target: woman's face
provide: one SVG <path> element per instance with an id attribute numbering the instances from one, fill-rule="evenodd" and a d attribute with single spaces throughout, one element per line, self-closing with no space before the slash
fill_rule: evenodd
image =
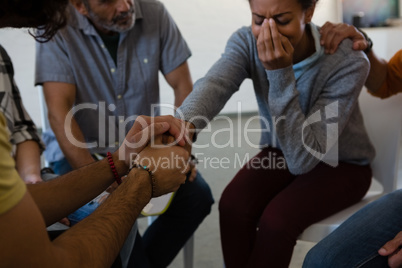
<path id="1" fill-rule="evenodd" d="M 272 18 L 276 23 L 279 33 L 288 38 L 294 48 L 296 48 L 303 36 L 305 29 L 305 25 L 310 22 L 314 11 L 314 6 L 305 10 L 302 7 L 298 0 L 250 0 L 250 6 L 252 14 L 252 32 L 256 39 L 258 39 L 263 21 Z"/>

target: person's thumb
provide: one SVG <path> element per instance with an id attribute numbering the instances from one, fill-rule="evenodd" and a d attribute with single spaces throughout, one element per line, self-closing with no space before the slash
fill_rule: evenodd
<path id="1" fill-rule="evenodd" d="M 144 143 L 148 143 L 152 138 L 162 134 L 166 132 L 170 127 L 170 125 L 166 122 L 158 122 L 160 123 L 155 123 L 151 124 L 145 128 L 140 132 L 136 134 L 136 136 L 138 135 L 143 142 L 144 140 Z"/>
<path id="2" fill-rule="evenodd" d="M 378 253 L 382 256 L 387 256 L 393 253 L 397 250 L 398 250 L 399 246 L 400 245 L 396 239 L 392 239 L 394 240 L 389 241 L 378 250 Z"/>

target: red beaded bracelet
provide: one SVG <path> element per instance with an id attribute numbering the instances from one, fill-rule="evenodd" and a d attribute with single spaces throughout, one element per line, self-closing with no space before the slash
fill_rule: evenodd
<path id="1" fill-rule="evenodd" d="M 109 152 L 107 152 L 107 157 L 109 165 L 114 175 L 114 177 L 116 181 L 119 185 L 122 183 L 121 179 L 118 174 L 115 166 L 113 161 L 112 154 Z"/>

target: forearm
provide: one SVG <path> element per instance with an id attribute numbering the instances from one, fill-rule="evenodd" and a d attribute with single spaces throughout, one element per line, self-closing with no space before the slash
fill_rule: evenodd
<path id="1" fill-rule="evenodd" d="M 11 210 L 5 214 L 0 215 L 0 226 L 4 233 L 0 242 L 1 248 L 0 257 L 3 267 L 110 267 L 122 246 L 137 216 L 150 199 L 151 193 L 151 186 L 147 171 L 135 170 L 125 182 L 93 213 L 85 219 L 62 234 L 51 243 L 44 227 L 42 216 L 30 194 L 26 194 L 22 200 Z M 24 252 L 22 259 L 20 253 Z"/>
<path id="2" fill-rule="evenodd" d="M 387 73 L 387 62 L 383 59 L 379 58 L 373 51 L 370 51 L 367 55 L 369 59 L 371 65 L 369 75 L 366 81 L 365 85 L 369 91 L 373 92 L 371 93 L 376 93 L 381 87 L 384 83 L 386 79 Z"/>
<path id="3" fill-rule="evenodd" d="M 151 197 L 151 186 L 147 171 L 133 170 L 132 174 L 128 177 L 94 213 L 75 226 L 54 241 L 55 245 L 64 249 L 69 252 L 66 261 L 70 267 L 82 266 L 83 267 L 110 267 L 122 246 L 131 228 L 142 209 L 149 201 Z M 70 259 L 74 256 L 81 256 L 81 258 Z M 86 236 L 86 240 L 81 238 Z"/>
<path id="4" fill-rule="evenodd" d="M 188 121 L 194 124 L 199 132 L 222 110 L 226 103 L 234 93 L 238 91 L 240 86 L 245 79 L 249 77 L 248 70 L 242 66 L 248 66 L 248 56 L 244 52 L 248 48 L 238 47 L 239 42 L 231 40 L 237 38 L 237 36 L 232 36 L 227 45 L 226 51 L 222 56 L 211 68 L 206 75 L 195 83 L 193 90 L 185 100 L 178 110 L 175 116 L 180 119 Z"/>
<path id="5" fill-rule="evenodd" d="M 29 140 L 24 142 L 17 144 L 17 148 L 15 156 L 16 168 L 18 172 L 21 177 L 26 183 L 31 182 L 29 183 L 33 183 L 41 181 L 40 176 L 40 149 L 38 143 L 35 141 Z"/>
<path id="6" fill-rule="evenodd" d="M 184 62 L 184 63 L 177 67 L 176 69 L 169 73 L 165 75 L 165 78 L 169 85 L 173 88 L 175 97 L 175 101 L 174 104 L 176 108 L 181 106 L 181 105 L 186 97 L 191 93 L 193 86 L 191 75 L 189 69 L 187 62 Z"/>
<path id="7" fill-rule="evenodd" d="M 191 85 L 189 89 L 190 90 L 175 90 L 174 92 L 175 98 L 175 102 L 174 104 L 176 108 L 180 107 L 183 102 L 187 96 L 191 93 Z"/>
<path id="8" fill-rule="evenodd" d="M 192 151 L 192 143 L 195 142 L 197 129 L 196 128 L 194 124 L 190 122 L 186 122 L 186 126 L 185 126 L 188 131 L 189 134 L 188 135 L 189 141 L 185 144 L 184 148 L 190 155 Z"/>
<path id="9" fill-rule="evenodd" d="M 103 159 L 94 163 L 73 171 L 58 178 L 45 183 L 36 184 L 28 186 L 30 193 L 44 216 L 47 225 L 54 223 L 80 207 L 94 198 L 102 192 L 114 182 L 114 175 L 112 172 L 107 159 Z M 113 156 L 114 163 L 119 176 L 124 176 L 127 172 L 128 168 L 124 161 L 119 161 L 116 152 Z"/>
<path id="10" fill-rule="evenodd" d="M 69 127 L 68 132 L 65 128 L 65 121 L 66 116 L 60 115 L 56 117 L 50 116 L 50 124 L 55 134 L 60 147 L 64 155 L 73 169 L 76 169 L 94 162 L 95 161 L 88 150 L 85 145 L 85 141 L 84 136 L 81 130 L 76 121 L 72 118 Z"/>

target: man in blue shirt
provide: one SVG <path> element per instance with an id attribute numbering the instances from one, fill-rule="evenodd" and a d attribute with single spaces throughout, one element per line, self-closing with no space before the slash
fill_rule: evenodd
<path id="1" fill-rule="evenodd" d="M 173 20 L 160 2 L 153 0 L 119 0 L 113 1 L 73 0 L 68 25 L 56 34 L 52 42 L 37 45 L 36 76 L 36 85 L 42 84 L 49 112 L 49 120 L 52 130 L 45 133 L 44 138 L 47 148 L 45 155 L 59 175 L 69 170 L 68 164 L 74 169 L 94 162 L 94 154 L 104 155 L 108 152 L 116 150 L 138 115 L 159 115 L 159 91 L 158 73 L 161 71 L 169 85 L 173 88 L 175 97 L 175 107 L 179 106 L 192 89 L 192 83 L 187 61 L 191 54 L 189 49 Z M 162 215 L 147 229 L 142 241 L 149 260 L 152 267 L 166 267 L 174 258 L 178 252 L 209 212 L 213 201 L 209 187 L 198 173 L 194 180 L 181 186 L 166 212 Z"/>

